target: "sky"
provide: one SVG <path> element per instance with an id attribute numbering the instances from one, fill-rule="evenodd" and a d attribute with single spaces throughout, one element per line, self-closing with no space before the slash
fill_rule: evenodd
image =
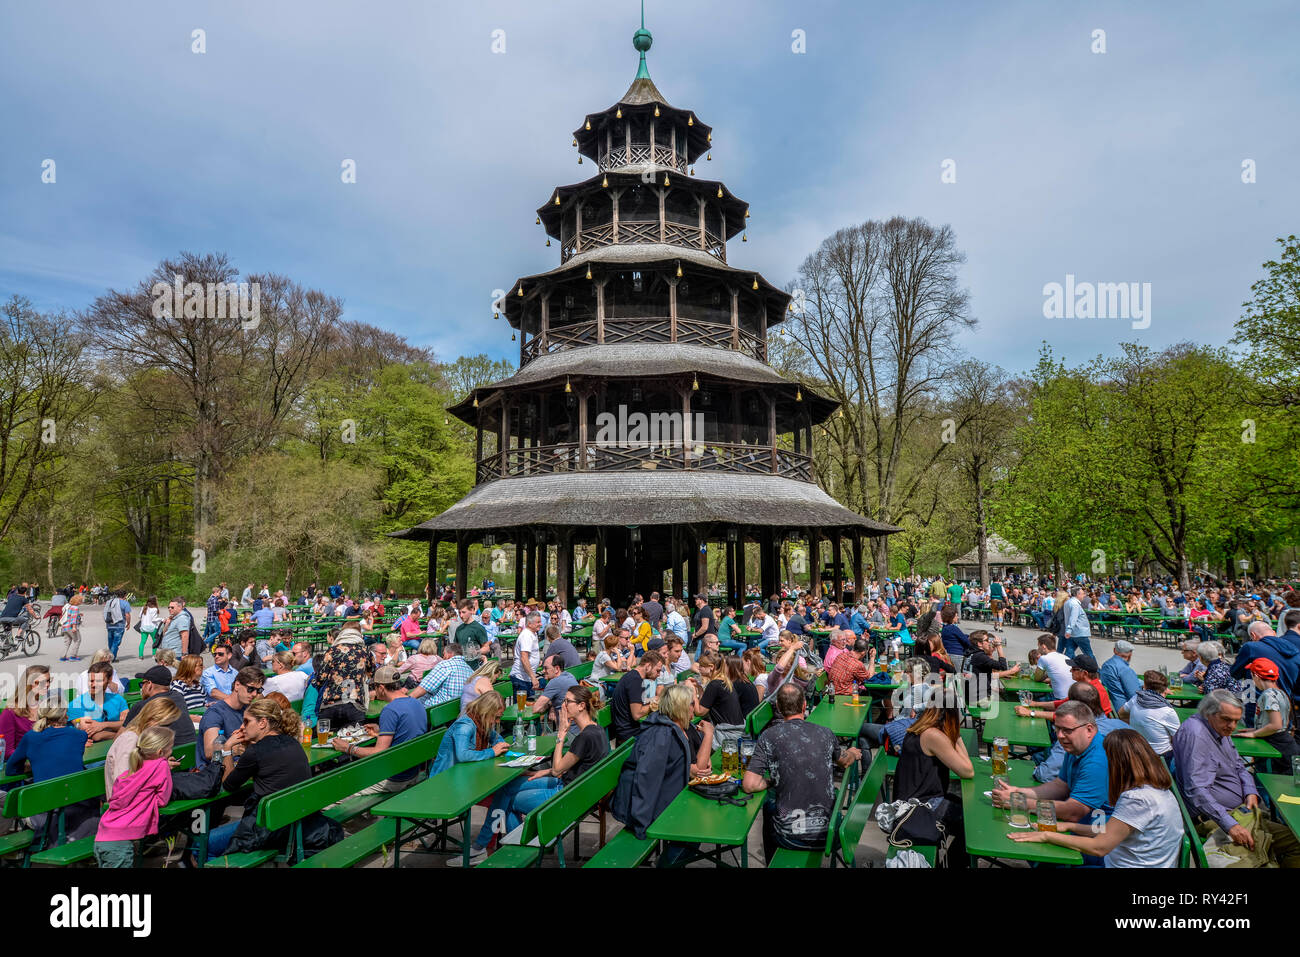
<path id="1" fill-rule="evenodd" d="M 1074 365 L 1126 342 L 1225 344 L 1276 241 L 1300 226 L 1299 19 L 1295 2 L 909 2 L 869 0 L 649 0 L 650 74 L 667 100 L 713 126 L 713 161 L 698 163 L 699 176 L 720 179 L 752 206 L 748 242 L 730 246 L 729 260 L 784 286 L 824 237 L 845 226 L 901 214 L 951 226 L 967 259 L 960 272 L 978 328 L 960 336 L 961 350 L 1015 372 L 1030 369 L 1044 340 Z M 493 291 L 559 264 L 533 214 L 558 185 L 586 180 L 595 167 L 577 164 L 570 134 L 588 114 L 615 104 L 637 71 L 638 0 L 480 0 L 462 4 L 431 0 L 185 0 L 177 2 L 53 0 L 0 8 L 0 91 L 0 297 L 24 294 L 41 310 L 82 309 L 107 290 L 133 288 L 161 260 L 182 251 L 225 252 L 243 273 L 276 272 L 345 300 L 345 316 L 393 330 L 447 359 L 480 352 L 517 360 L 504 320 L 492 320 Z M 1046 285 L 1137 282 L 1150 315 L 1046 317 Z M 344 161 L 355 161 L 355 183 L 341 181 Z"/>

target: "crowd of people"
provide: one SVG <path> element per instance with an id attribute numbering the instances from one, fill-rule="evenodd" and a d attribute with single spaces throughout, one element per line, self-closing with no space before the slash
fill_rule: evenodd
<path id="1" fill-rule="evenodd" d="M 951 780 L 975 774 L 959 730 L 971 720 L 962 705 L 988 692 L 992 679 L 1025 676 L 1048 683 L 1052 691 L 1016 710 L 1047 722 L 1053 743 L 1026 756 L 1034 762 L 1035 787 L 994 786 L 995 805 L 1052 803 L 1059 830 L 1014 832 L 1013 840 L 1050 842 L 1077 849 L 1089 865 L 1176 867 L 1184 833 L 1175 787 L 1208 850 L 1284 866 L 1300 865 L 1300 848 L 1290 830 L 1263 815 L 1254 769 L 1291 772 L 1294 691 L 1300 676 L 1300 597 L 1293 591 L 1250 599 L 1234 586 L 1183 593 L 1167 583 L 1124 596 L 1186 609 L 1210 637 L 1185 640 L 1181 673 L 1132 670 L 1133 643 L 1120 638 L 1100 665 L 1090 645 L 1097 610 L 1111 610 L 1120 589 L 1103 583 L 1060 591 L 1004 581 L 973 591 L 940 579 L 898 583 L 849 606 L 797 589 L 740 607 L 716 607 L 709 597 L 636 596 L 624 606 L 580 600 L 572 610 L 553 599 L 467 598 L 449 608 L 347 595 L 340 585 L 304 591 L 292 608 L 283 595 L 249 585 L 236 602 L 215 587 L 202 624 L 179 598 L 162 610 L 152 598 L 137 615 L 125 594 L 106 595 L 105 623 L 123 631 L 139 623 L 141 670 L 120 676 L 121 634 L 84 667 L 70 702 L 50 694 L 50 669 L 30 665 L 0 720 L 6 774 L 41 781 L 83 769 L 85 748 L 107 740 L 105 809 L 93 800 L 64 812 L 68 839 L 94 834 L 99 866 L 132 866 L 144 840 L 167 830 L 159 815 L 180 776 L 206 773 L 229 790 L 252 784 L 241 814 L 214 827 L 206 845 L 210 857 L 284 838 L 252 827 L 258 800 L 311 775 L 299 731 L 326 721 L 335 730 L 363 724 L 373 744 L 334 743 L 358 759 L 424 734 L 427 710 L 457 700 L 461 713 L 448 730 L 430 773 L 503 753 L 501 681 L 533 701 L 527 719 L 557 730 L 551 768 L 518 779 L 493 797 L 490 817 L 471 845 L 471 864 L 501 839 L 495 819 L 511 826 L 626 740 L 636 739 L 611 803 L 615 817 L 640 837 L 692 776 L 710 773 L 715 752 L 740 742 L 748 715 L 766 699 L 774 719 L 752 744 L 740 787 L 764 799 L 763 851 L 822 847 L 831 821 L 836 772 L 857 763 L 862 773 L 881 747 L 898 757 L 893 800 L 926 803 L 950 838 L 946 860 L 962 861 L 962 807 Z M 817 679 L 824 671 L 827 694 L 848 695 L 879 681 L 901 685 L 848 745 L 806 720 Z M 1026 665 L 1008 661 L 1001 631 L 1023 611 L 1037 622 L 1047 599 L 1050 614 Z M 1195 715 L 1182 721 L 1165 696 L 1177 680 L 1205 694 Z M 1232 739 L 1261 738 L 1282 756 L 1246 765 Z M 337 618 L 325 641 L 296 641 L 289 623 Z M 176 769 L 172 750 L 195 745 L 195 771 Z M 417 782 L 413 770 L 374 786 L 394 793 Z M 689 847 L 667 845 L 658 857 L 664 867 L 688 858 Z M 15 587 L 5 608 L 22 613 L 32 590 Z M 593 632 L 584 655 L 568 634 L 588 622 Z M 371 700 L 384 704 L 377 723 L 365 724 Z M 593 670 L 581 681 L 569 672 L 586 658 Z M 974 609 L 990 624 L 966 632 Z M 608 706 L 608 733 L 596 718 Z"/>

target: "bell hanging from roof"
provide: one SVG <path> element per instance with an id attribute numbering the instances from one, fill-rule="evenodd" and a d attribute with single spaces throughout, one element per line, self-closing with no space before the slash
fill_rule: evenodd
<path id="1" fill-rule="evenodd" d="M 719 185 L 717 192 L 717 196 L 719 199 L 723 198 L 723 188 Z M 557 197 L 557 205 L 558 203 L 558 195 Z"/>
<path id="2" fill-rule="evenodd" d="M 585 278 L 590 281 L 593 278 L 591 269 L 589 265 L 588 265 Z"/>
<path id="3" fill-rule="evenodd" d="M 748 207 L 747 207 L 745 215 L 745 219 L 750 218 L 750 212 Z"/>
<path id="4" fill-rule="evenodd" d="M 518 288 L 518 296 L 521 297 L 524 295 L 522 283 L 521 282 Z"/>
<path id="5" fill-rule="evenodd" d="M 579 154 L 578 161 L 578 165 L 582 165 L 583 161 L 583 157 Z"/>
<path id="6" fill-rule="evenodd" d="M 753 290 L 758 290 L 759 287 L 756 276 L 755 276 L 753 280 L 752 287 Z M 520 294 L 522 295 L 522 290 Z"/>
<path id="7" fill-rule="evenodd" d="M 689 175 L 693 176 L 696 175 L 695 169 L 696 168 L 692 167 L 689 170 Z"/>
<path id="8" fill-rule="evenodd" d="M 712 161 L 711 150 L 707 155 L 706 160 L 708 161 Z"/>
<path id="9" fill-rule="evenodd" d="M 692 126 L 694 125 L 693 120 L 693 115 L 688 115 L 688 126 Z"/>
<path id="10" fill-rule="evenodd" d="M 743 233 L 745 234 L 742 234 L 742 242 L 747 242 L 747 233 Z"/>
<path id="11" fill-rule="evenodd" d="M 602 184 L 601 184 L 603 188 L 608 188 L 608 179 L 606 174 L 602 180 Z"/>
<path id="12" fill-rule="evenodd" d="M 551 245 L 551 241 L 549 237 L 548 236 L 546 243 L 546 247 L 550 247 Z"/>
<path id="13" fill-rule="evenodd" d="M 555 197 L 555 205 L 557 206 L 561 205 L 561 200 L 557 190 Z"/>
<path id="14" fill-rule="evenodd" d="M 693 375 L 692 391 L 698 391 L 699 389 L 698 377 Z"/>
<path id="15" fill-rule="evenodd" d="M 662 185 L 666 186 L 670 185 L 669 175 L 665 174 L 664 184 Z"/>
<path id="16" fill-rule="evenodd" d="M 590 131 L 592 127 L 591 128 L 590 120 L 588 117 L 585 123 L 585 130 Z"/>
<path id="17" fill-rule="evenodd" d="M 576 147 L 578 146 L 578 141 L 577 143 L 576 137 L 574 137 L 572 143 L 573 146 Z"/>
<path id="18" fill-rule="evenodd" d="M 654 112 L 654 117 L 659 117 L 660 115 L 660 111 L 658 105 L 656 104 Z"/>
<path id="19" fill-rule="evenodd" d="M 676 277 L 681 279 L 683 272 L 679 261 L 676 267 Z"/>
<path id="20" fill-rule="evenodd" d="M 541 225 L 540 215 L 538 215 L 535 221 L 535 224 Z"/>
<path id="21" fill-rule="evenodd" d="M 795 398 L 797 402 L 802 402 L 802 396 L 801 389 L 797 386 L 796 396 Z"/>
<path id="22" fill-rule="evenodd" d="M 479 403 L 477 397 L 475 396 L 472 404 L 474 409 L 479 407 Z"/>
<path id="23" fill-rule="evenodd" d="M 707 142 L 711 142 L 711 130 L 707 135 Z"/>
<path id="24" fill-rule="evenodd" d="M 499 311 L 498 311 L 494 309 L 494 313 L 493 318 L 495 319 L 499 319 L 500 317 Z"/>
<path id="25" fill-rule="evenodd" d="M 516 341 L 516 335 L 514 331 L 512 331 L 511 341 L 513 342 Z"/>
<path id="26" fill-rule="evenodd" d="M 571 393 L 572 391 L 569 379 L 566 375 L 565 393 Z"/>
<path id="27" fill-rule="evenodd" d="M 622 119 L 621 107 L 620 107 L 616 109 L 616 119 Z"/>

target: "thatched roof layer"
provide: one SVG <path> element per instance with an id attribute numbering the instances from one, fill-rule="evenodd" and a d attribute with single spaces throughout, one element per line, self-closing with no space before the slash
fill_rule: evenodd
<path id="1" fill-rule="evenodd" d="M 396 538 L 427 540 L 436 532 L 475 531 L 533 525 L 574 526 L 698 524 L 716 523 L 742 526 L 813 527 L 859 530 L 872 537 L 899 530 L 859 515 L 834 501 L 817 485 L 773 475 L 740 475 L 672 470 L 643 470 L 631 472 L 570 473 L 502 479 L 477 486 L 467 496 L 429 522 L 392 534 Z"/>

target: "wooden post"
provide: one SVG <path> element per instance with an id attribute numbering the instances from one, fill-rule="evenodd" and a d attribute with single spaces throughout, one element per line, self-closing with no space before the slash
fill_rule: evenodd
<path id="1" fill-rule="evenodd" d="M 680 531 L 678 525 L 674 524 L 670 527 L 669 546 L 670 555 L 669 570 L 669 578 L 666 589 L 670 594 L 677 595 L 680 585 L 680 577 L 681 573 L 679 543 Z"/>
<path id="2" fill-rule="evenodd" d="M 500 408 L 499 439 L 499 475 L 504 477 L 507 473 L 507 461 L 510 442 L 509 419 L 511 404 L 503 398 Z"/>
<path id="3" fill-rule="evenodd" d="M 603 278 L 596 282 L 597 302 L 597 342 L 602 345 L 605 339 L 604 332 L 604 322 L 605 316 L 603 291 L 606 280 Z"/>
<path id="4" fill-rule="evenodd" d="M 730 288 L 731 298 L 731 346 L 733 350 L 739 350 L 740 346 L 739 325 L 739 291 L 735 288 Z"/>
<path id="5" fill-rule="evenodd" d="M 440 536 L 435 532 L 430 537 L 428 548 L 428 570 L 427 585 L 430 605 L 437 593 L 437 550 Z"/>
<path id="6" fill-rule="evenodd" d="M 767 599 L 776 589 L 775 570 L 773 566 L 774 549 L 773 545 L 774 537 L 773 529 L 765 526 L 760 533 L 760 591 L 759 600 L 765 605 Z"/>
<path id="7" fill-rule="evenodd" d="M 650 123 L 649 134 L 650 162 L 652 166 L 654 164 L 654 160 L 656 140 L 655 120 L 651 118 Z"/>
<path id="8" fill-rule="evenodd" d="M 724 556 L 725 578 L 725 593 L 723 601 L 724 605 L 736 605 L 735 592 L 735 544 L 724 537 L 724 545 L 725 549 Z M 730 536 L 730 528 L 723 535 Z"/>
<path id="9" fill-rule="evenodd" d="M 692 449 L 693 441 L 692 430 L 691 401 L 692 389 L 688 385 L 682 389 L 682 421 L 683 468 L 690 469 L 692 461 Z"/>
<path id="10" fill-rule="evenodd" d="M 615 244 L 619 243 L 619 201 L 622 190 L 618 189 L 612 191 L 612 242 Z"/>
<path id="11" fill-rule="evenodd" d="M 625 133 L 625 161 L 624 165 L 631 165 L 631 123 L 624 123 Z"/>
<path id="12" fill-rule="evenodd" d="M 659 241 L 664 244 L 667 241 L 666 236 L 666 200 L 667 188 L 661 188 L 656 190 L 659 202 Z"/>
<path id="13" fill-rule="evenodd" d="M 777 473 L 776 424 L 776 409 L 775 396 L 768 394 L 768 443 L 770 451 L 770 469 L 773 475 Z"/>
<path id="14" fill-rule="evenodd" d="M 669 300 L 670 322 L 670 342 L 676 343 L 677 339 L 677 288 L 680 281 L 675 275 L 668 279 L 670 290 Z"/>
<path id="15" fill-rule="evenodd" d="M 693 528 L 689 541 L 690 552 L 687 557 L 687 593 L 692 596 L 701 590 L 699 572 L 699 549 L 702 542 L 702 537 L 699 532 L 698 528 Z"/>
<path id="16" fill-rule="evenodd" d="M 573 557 L 571 537 L 571 530 L 565 530 L 560 535 L 557 546 L 557 598 L 561 603 L 563 608 L 568 609 L 572 603 L 571 584 Z"/>
<path id="17" fill-rule="evenodd" d="M 759 337 L 762 361 L 767 362 L 767 311 L 766 300 L 763 300 L 760 312 L 760 326 Z"/>
<path id="18" fill-rule="evenodd" d="M 578 468 L 584 472 L 587 468 L 588 415 L 587 407 L 589 390 L 585 387 L 580 390 L 578 398 L 578 414 L 579 418 L 578 429 Z"/>
<path id="19" fill-rule="evenodd" d="M 817 529 L 810 529 L 809 532 L 810 590 L 816 598 L 821 598 L 821 569 L 820 538 Z"/>
<path id="20" fill-rule="evenodd" d="M 582 252 L 582 204 L 580 200 L 575 203 L 575 254 Z"/>
<path id="21" fill-rule="evenodd" d="M 467 556 L 469 543 L 464 533 L 458 533 L 456 544 L 456 587 L 455 592 L 457 601 L 468 596 L 468 565 Z"/>
<path id="22" fill-rule="evenodd" d="M 540 354 L 545 355 L 548 350 L 549 326 L 549 294 L 541 298 L 541 309 Z"/>
<path id="23" fill-rule="evenodd" d="M 852 567 L 854 582 L 854 598 L 856 605 L 864 602 L 867 591 L 864 586 L 863 571 L 863 562 L 862 537 L 860 532 L 855 531 L 851 537 L 852 549 Z"/>
<path id="24" fill-rule="evenodd" d="M 843 601 L 843 573 L 841 535 L 837 528 L 831 538 L 832 550 L 832 561 L 834 581 L 833 586 L 833 595 L 836 602 L 842 605 Z"/>
<path id="25" fill-rule="evenodd" d="M 701 250 L 707 250 L 706 227 L 706 202 L 703 198 L 697 197 L 699 228 L 699 241 Z"/>
<path id="26" fill-rule="evenodd" d="M 522 530 L 516 529 L 514 536 L 514 592 L 516 600 L 524 596 L 525 586 L 525 548 Z"/>

